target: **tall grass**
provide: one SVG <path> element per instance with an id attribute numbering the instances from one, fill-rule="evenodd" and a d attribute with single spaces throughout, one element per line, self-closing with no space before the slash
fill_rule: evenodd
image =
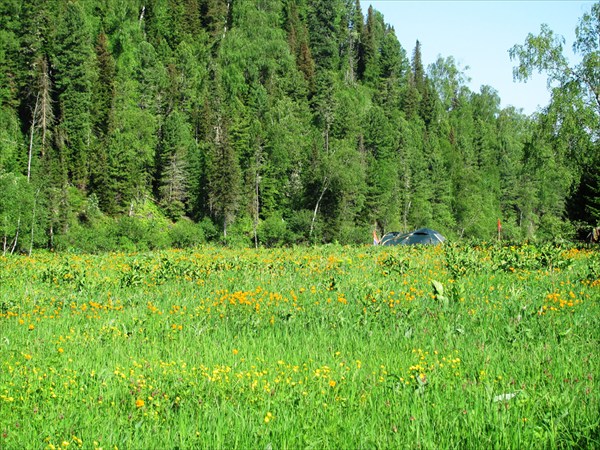
<path id="1" fill-rule="evenodd" d="M 557 248 L 478 246 L 364 248 L 329 246 L 311 249 L 235 250 L 207 247 L 196 250 L 129 254 L 82 255 L 54 254 L 0 259 L 0 449 L 39 448 L 384 448 L 591 448 L 600 446 L 600 402 L 598 349 L 600 345 L 600 258 L 593 251 Z"/>

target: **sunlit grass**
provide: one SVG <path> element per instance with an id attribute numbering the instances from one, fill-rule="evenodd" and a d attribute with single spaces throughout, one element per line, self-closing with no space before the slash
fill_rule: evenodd
<path id="1" fill-rule="evenodd" d="M 505 448 L 598 447 L 600 408 L 598 349 L 600 344 L 598 254 L 587 250 L 522 247 L 433 247 L 357 248 L 329 246 L 314 249 L 232 250 L 208 247 L 193 251 L 170 251 L 142 254 L 70 255 L 44 254 L 0 259 L 0 448 L 320 448 L 437 448 L 494 447 Z"/>

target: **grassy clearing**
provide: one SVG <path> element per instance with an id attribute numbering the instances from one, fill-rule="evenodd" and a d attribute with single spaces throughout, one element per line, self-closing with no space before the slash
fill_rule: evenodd
<path id="1" fill-rule="evenodd" d="M 207 247 L 198 250 L 92 256 L 43 254 L 33 257 L 0 258 L 0 448 L 312 448 L 567 448 L 600 446 L 600 359 L 600 256 L 592 251 L 522 246 L 357 248 L 329 246 L 311 249 L 259 250 L 230 250 Z"/>

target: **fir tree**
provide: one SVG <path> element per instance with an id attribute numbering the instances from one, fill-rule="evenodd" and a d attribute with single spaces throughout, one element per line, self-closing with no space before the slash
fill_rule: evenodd
<path id="1" fill-rule="evenodd" d="M 73 183 L 80 188 L 84 189 L 89 181 L 89 150 L 92 125 L 91 114 L 91 92 L 93 77 L 92 62 L 94 61 L 88 19 L 82 7 L 76 3 L 67 3 L 63 14 L 59 23 L 55 40 L 55 51 L 52 64 L 56 74 L 56 90 L 59 113 L 57 119 L 61 129 L 60 146 L 64 146 L 67 158 L 66 164 Z"/>

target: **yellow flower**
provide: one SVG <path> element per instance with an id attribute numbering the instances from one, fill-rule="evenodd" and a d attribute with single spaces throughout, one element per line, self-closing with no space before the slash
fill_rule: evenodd
<path id="1" fill-rule="evenodd" d="M 135 403 L 136 407 L 139 408 L 143 407 L 145 405 L 145 401 L 141 399 L 137 399 Z"/>
<path id="2" fill-rule="evenodd" d="M 329 382 L 329 386 L 333 388 L 336 386 L 336 381 L 334 380 L 330 380 Z"/>
<path id="3" fill-rule="evenodd" d="M 31 331 L 35 329 L 33 328 L 35 328 L 33 324 L 29 324 L 28 329 Z"/>
<path id="4" fill-rule="evenodd" d="M 265 415 L 264 421 L 265 423 L 269 423 L 270 421 L 274 419 L 274 417 L 272 413 L 271 412 L 267 412 L 266 417 Z"/>
<path id="5" fill-rule="evenodd" d="M 61 347 L 59 347 L 57 351 L 60 353 L 63 353 L 64 351 L 65 350 Z"/>
<path id="6" fill-rule="evenodd" d="M 233 349 L 233 354 L 236 355 L 239 353 L 238 349 Z"/>

